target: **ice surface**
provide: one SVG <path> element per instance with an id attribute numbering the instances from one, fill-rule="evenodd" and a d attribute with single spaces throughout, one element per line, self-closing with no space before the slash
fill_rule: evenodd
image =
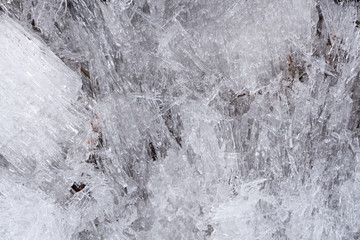
<path id="1" fill-rule="evenodd" d="M 95 1 L 89 0 L 36 1 L 0 0 L 0 239 L 360 239 L 359 130 L 360 126 L 359 35 L 359 7 L 356 1 L 280 0 L 276 1 L 134 0 Z"/>
<path id="2" fill-rule="evenodd" d="M 1 239 L 39 239 L 43 237 L 47 239 L 63 239 L 66 234 L 56 223 L 60 221 L 62 212 L 56 205 L 56 195 L 54 194 L 63 183 L 65 177 L 58 174 L 70 167 L 65 163 L 66 153 L 82 130 L 82 126 L 87 118 L 85 113 L 77 103 L 77 99 L 80 95 L 81 85 L 81 78 L 68 68 L 47 47 L 12 20 L 2 15 L 0 19 L 0 50 L 1 54 L 0 63 L 1 68 L 0 75 L 0 109 L 1 114 L 0 129 L 1 140 L 0 145 L 0 177 L 1 181 L 0 188 L 1 195 L 0 202 L 1 215 L 0 230 Z"/>

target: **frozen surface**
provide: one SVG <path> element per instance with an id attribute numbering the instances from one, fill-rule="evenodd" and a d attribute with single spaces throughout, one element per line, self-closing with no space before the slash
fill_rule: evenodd
<path id="1" fill-rule="evenodd" d="M 80 111 L 81 107 L 77 105 L 77 99 L 80 95 L 81 85 L 81 78 L 68 68 L 42 43 L 25 31 L 15 22 L 2 15 L 0 19 L 0 67 L 0 115 L 0 133 L 1 137 L 0 146 L 0 213 L 0 239 L 39 239 L 43 237 L 47 239 L 64 239 L 66 235 L 58 224 L 64 216 L 59 206 L 55 192 L 61 190 L 61 185 L 68 181 L 62 171 L 68 171 L 69 167 L 66 163 L 66 153 L 76 141 L 76 137 L 81 134 L 82 126 L 86 119 L 85 111 Z"/>
<path id="2" fill-rule="evenodd" d="M 96 1 L 88 0 L 36 1 L 0 0 L 0 239 L 356 239 L 360 239 L 359 131 L 360 127 L 359 34 L 360 21 L 357 1 L 309 0 L 264 1 L 204 0 L 189 1 L 171 0 Z"/>

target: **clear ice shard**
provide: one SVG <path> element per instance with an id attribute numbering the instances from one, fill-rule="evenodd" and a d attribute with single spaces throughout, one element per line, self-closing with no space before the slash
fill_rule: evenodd
<path id="1" fill-rule="evenodd" d="M 218 0 L 62 0 L 52 1 L 0 0 L 0 239 L 260 239 L 360 239 L 360 177 L 359 172 L 360 150 L 360 21 L 358 0 L 280 0 L 276 1 Z"/>

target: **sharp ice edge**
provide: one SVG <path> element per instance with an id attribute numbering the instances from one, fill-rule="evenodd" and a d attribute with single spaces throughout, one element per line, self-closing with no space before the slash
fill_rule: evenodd
<path id="1" fill-rule="evenodd" d="M 357 200 L 360 196 L 358 166 L 359 161 L 360 95 L 359 66 L 359 7 L 355 1 L 233 1 L 167 1 L 134 0 L 130 1 L 10 1 L 0 0 L 0 235 L 2 239 L 359 239 L 360 211 Z"/>

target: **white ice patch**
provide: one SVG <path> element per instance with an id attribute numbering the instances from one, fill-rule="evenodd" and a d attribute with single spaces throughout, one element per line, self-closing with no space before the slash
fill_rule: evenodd
<path id="1" fill-rule="evenodd" d="M 63 222 L 59 209 L 52 198 L 46 195 L 49 189 L 49 182 L 56 177 L 50 174 L 53 167 L 61 167 L 65 158 L 64 153 L 80 130 L 85 118 L 84 114 L 77 110 L 76 104 L 81 86 L 81 80 L 78 75 L 73 72 L 40 41 L 24 30 L 19 24 L 4 16 L 0 16 L 0 136 L 0 239 L 63 239 L 67 235 L 58 228 L 59 222 Z"/>

